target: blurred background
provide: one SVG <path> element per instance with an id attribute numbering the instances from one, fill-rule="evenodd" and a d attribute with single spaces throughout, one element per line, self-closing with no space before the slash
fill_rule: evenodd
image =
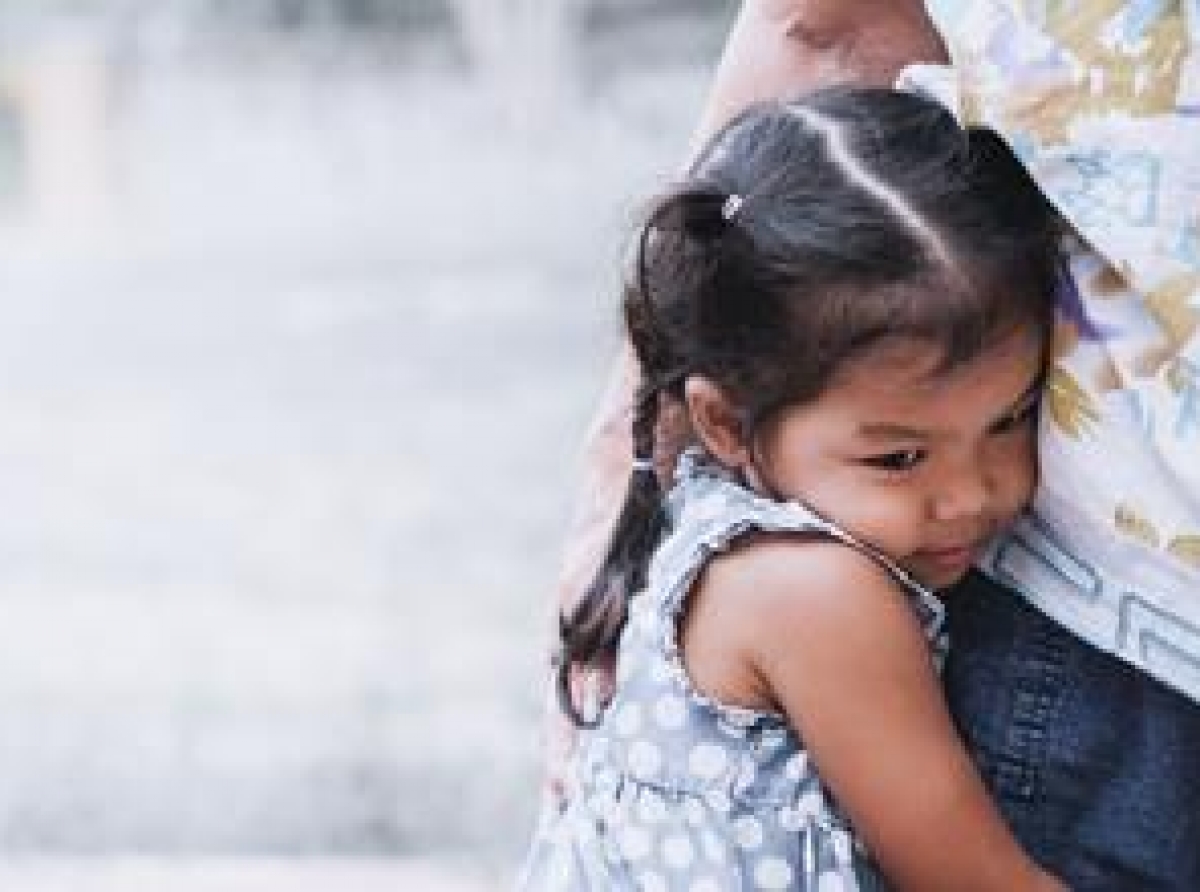
<path id="1" fill-rule="evenodd" d="M 552 586 L 579 465 L 579 443 L 619 340 L 615 296 L 624 245 L 641 200 L 680 163 L 736 0 L 0 0 L 0 889 L 11 890 L 506 889 L 537 810 L 540 707 Z"/>

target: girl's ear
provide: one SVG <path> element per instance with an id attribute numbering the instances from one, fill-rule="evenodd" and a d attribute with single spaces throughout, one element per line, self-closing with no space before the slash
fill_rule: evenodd
<path id="1" fill-rule="evenodd" d="M 745 441 L 740 416 L 735 407 L 721 388 L 709 379 L 699 376 L 689 376 L 685 382 L 684 397 L 695 433 L 709 454 L 726 467 L 735 469 L 741 468 L 750 463 L 752 457 Z"/>

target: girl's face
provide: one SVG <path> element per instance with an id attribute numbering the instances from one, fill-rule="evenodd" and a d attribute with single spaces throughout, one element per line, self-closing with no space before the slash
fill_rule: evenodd
<path id="1" fill-rule="evenodd" d="M 756 456 L 747 456 L 742 469 L 751 483 L 782 497 L 796 498 L 882 551 L 930 588 L 946 588 L 964 575 L 989 538 L 1013 519 L 1031 498 L 1036 479 L 1035 420 L 1043 352 L 1041 340 L 1028 331 L 1017 331 L 980 356 L 947 372 L 937 373 L 940 350 L 930 343 L 905 338 L 884 342 L 848 363 L 817 400 L 785 411 L 761 436 Z"/>

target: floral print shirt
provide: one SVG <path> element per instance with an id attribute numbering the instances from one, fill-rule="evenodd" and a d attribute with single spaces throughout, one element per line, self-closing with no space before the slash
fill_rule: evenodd
<path id="1" fill-rule="evenodd" d="M 1200 0 L 929 0 L 928 4 L 950 50 L 953 66 L 913 66 L 902 75 L 902 85 L 936 95 L 966 123 L 990 126 L 1007 138 L 1040 186 L 1075 229 L 1065 246 L 1071 271 L 1063 289 L 1040 438 L 1042 484 L 1030 516 L 990 553 L 985 569 L 1023 592 L 1036 606 L 1088 640 L 1200 701 L 1200 324 Z"/>

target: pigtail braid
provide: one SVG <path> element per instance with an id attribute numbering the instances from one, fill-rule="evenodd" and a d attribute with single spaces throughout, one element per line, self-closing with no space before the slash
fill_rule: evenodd
<path id="1" fill-rule="evenodd" d="M 573 667 L 595 665 L 612 659 L 626 619 L 629 599 L 645 585 L 650 557 L 668 526 L 662 489 L 653 467 L 654 431 L 658 415 L 659 389 L 651 383 L 642 383 L 635 397 L 632 424 L 636 458 L 627 486 L 625 498 L 603 562 L 580 602 L 569 615 L 560 617 L 561 656 L 556 669 L 556 688 L 560 707 L 577 726 L 592 727 L 596 717 L 585 717 L 574 700 L 571 683 Z"/>
<path id="2" fill-rule="evenodd" d="M 706 288 L 715 269 L 716 243 L 728 230 L 729 218 L 722 212 L 731 196 L 708 185 L 694 183 L 666 196 L 653 208 L 639 235 L 632 279 L 625 289 L 623 305 L 625 326 L 639 364 L 642 380 L 634 395 L 631 428 L 634 455 L 624 501 L 602 563 L 579 603 L 568 615 L 560 616 L 561 653 L 556 671 L 556 689 L 561 709 L 577 726 L 593 727 L 598 717 L 582 715 L 571 688 L 574 669 L 608 663 L 615 656 L 618 640 L 626 621 L 630 599 L 646 585 L 651 557 L 669 525 L 662 486 L 654 466 L 656 429 L 663 399 L 682 399 L 682 388 L 692 364 L 681 344 L 690 343 L 696 319 L 692 301 L 676 298 Z"/>

